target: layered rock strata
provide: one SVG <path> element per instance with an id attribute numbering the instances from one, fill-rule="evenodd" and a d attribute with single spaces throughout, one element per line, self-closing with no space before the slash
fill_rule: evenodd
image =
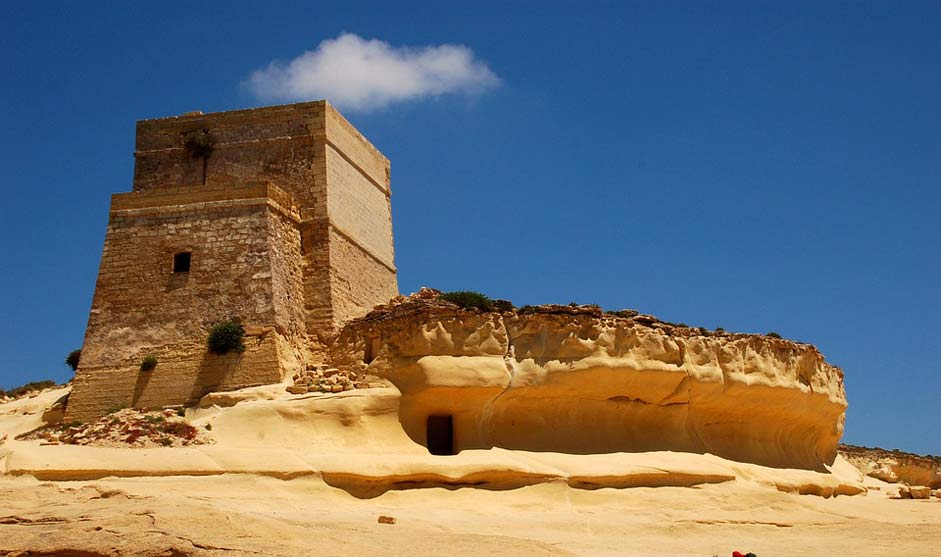
<path id="1" fill-rule="evenodd" d="M 355 369 L 390 380 L 401 392 L 399 418 L 406 433 L 417 442 L 428 446 L 429 416 L 450 417 L 452 451 L 495 447 L 580 454 L 666 450 L 713 454 L 729 459 L 771 466 L 822 470 L 834 460 L 847 406 L 841 369 L 827 363 L 817 349 L 811 345 L 758 335 L 733 334 L 672 325 L 635 312 L 611 315 L 593 306 L 541 306 L 520 311 L 484 312 L 439 301 L 431 291 L 379 308 L 344 328 L 331 348 L 332 365 L 345 369 Z"/>
<path id="2" fill-rule="evenodd" d="M 925 486 L 929 488 L 941 488 L 941 456 L 925 456 L 899 451 L 840 444 L 839 453 L 849 462 L 857 468 L 864 474 L 877 479 L 891 483 L 904 482 L 913 486 Z"/>

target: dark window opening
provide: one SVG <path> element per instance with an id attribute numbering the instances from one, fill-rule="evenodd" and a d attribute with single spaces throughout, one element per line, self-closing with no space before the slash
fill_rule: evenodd
<path id="1" fill-rule="evenodd" d="M 434 455 L 454 455 L 453 430 L 453 419 L 451 415 L 445 415 L 443 416 L 429 416 L 427 420 L 427 431 L 426 442 L 429 452 Z"/>
<path id="2" fill-rule="evenodd" d="M 190 271 L 191 257 L 191 252 L 182 252 L 174 255 L 173 266 L 173 273 L 186 273 Z"/>

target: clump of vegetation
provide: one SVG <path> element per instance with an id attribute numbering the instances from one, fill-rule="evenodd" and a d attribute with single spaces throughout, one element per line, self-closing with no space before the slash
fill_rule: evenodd
<path id="1" fill-rule="evenodd" d="M 231 351 L 242 353 L 245 349 L 243 342 L 245 331 L 243 326 L 235 320 L 229 320 L 216 324 L 212 329 L 208 338 L 208 347 L 211 352 L 220 355 L 226 354 Z"/>
<path id="2" fill-rule="evenodd" d="M 781 339 L 782 337 L 779 333 L 772 331 L 767 333 L 766 332 L 766 336 L 772 338 Z"/>
<path id="3" fill-rule="evenodd" d="M 464 309 L 476 308 L 486 312 L 494 311 L 494 303 L 489 297 L 481 293 L 473 291 L 455 291 L 451 292 L 443 293 L 439 296 L 439 300 L 450 302 Z"/>
<path id="4" fill-rule="evenodd" d="M 204 130 L 200 132 L 192 134 L 184 140 L 183 147 L 189 155 L 195 158 L 207 158 L 212 152 L 214 147 L 214 143 L 208 131 Z"/>
<path id="5" fill-rule="evenodd" d="M 535 313 L 536 307 L 537 306 L 529 305 L 524 305 L 517 310 L 519 314 L 526 314 Z"/>
<path id="6" fill-rule="evenodd" d="M 76 371 L 80 361 L 81 353 L 81 349 L 76 349 L 78 350 L 74 350 L 67 355 L 65 362 L 73 371 Z"/>
<path id="7" fill-rule="evenodd" d="M 148 355 L 144 357 L 140 365 L 140 372 L 149 372 L 153 370 L 157 365 L 158 361 L 156 357 L 152 355 Z"/>
<path id="8" fill-rule="evenodd" d="M 639 315 L 639 311 L 630 309 L 623 309 L 621 310 L 607 311 L 604 313 L 618 317 L 627 318 L 631 318 Z"/>
<path id="9" fill-rule="evenodd" d="M 493 299 L 492 303 L 494 310 L 500 312 L 509 312 L 514 311 L 515 307 L 511 301 L 499 299 Z"/>
<path id="10" fill-rule="evenodd" d="M 51 380 L 42 380 L 44 381 L 31 382 L 9 390 L 0 389 L 0 397 L 18 398 L 33 392 L 38 392 L 48 388 L 54 387 L 57 384 Z"/>

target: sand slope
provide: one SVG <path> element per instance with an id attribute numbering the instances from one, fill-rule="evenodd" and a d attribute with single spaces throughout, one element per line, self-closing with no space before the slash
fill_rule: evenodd
<path id="1" fill-rule="evenodd" d="M 750 550 L 762 555 L 848 555 L 931 554 L 941 542 L 941 503 L 891 500 L 881 495 L 825 498 L 784 493 L 748 482 L 736 482 L 692 488 L 653 488 L 577 490 L 558 482 L 505 491 L 425 489 L 389 492 L 372 499 L 358 499 L 315 478 L 284 480 L 246 475 L 229 476 L 110 479 L 88 482 L 43 483 L 27 478 L 0 478 L 0 552 L 32 551 L 31 556 L 70 549 L 74 555 L 199 555 L 204 554 L 327 555 L 729 555 L 733 549 Z M 377 524 L 379 514 L 396 517 L 395 525 Z"/>

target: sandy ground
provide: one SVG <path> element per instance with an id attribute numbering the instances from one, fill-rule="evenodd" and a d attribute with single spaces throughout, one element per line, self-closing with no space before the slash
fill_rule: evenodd
<path id="1" fill-rule="evenodd" d="M 831 475 L 731 463 L 708 455 L 662 453 L 579 456 L 508 451 L 470 451 L 454 457 L 432 457 L 391 438 L 392 425 L 375 421 L 341 426 L 346 446 L 331 437 L 337 415 L 325 411 L 324 401 L 258 400 L 193 413 L 194 423 L 212 419 L 218 442 L 195 457 L 182 448 L 144 450 L 41 446 L 12 440 L 13 435 L 36 425 L 41 407 L 59 395 L 54 390 L 31 400 L 0 406 L 0 436 L 8 435 L 0 454 L 0 555 L 312 555 L 730 555 L 733 550 L 768 555 L 872 555 L 941 553 L 941 500 L 899 500 L 888 498 L 897 487 L 857 476 L 840 462 Z M 827 497 L 799 494 L 800 488 L 862 484 L 870 489 L 860 495 Z M 609 484 L 682 483 L 698 471 L 714 479 L 686 487 L 592 487 Z M 96 470 L 95 479 L 39 480 L 30 469 L 44 469 L 53 479 L 83 467 Z M 509 483 L 498 481 L 510 469 L 524 470 L 539 481 Z M 349 440 L 359 435 L 374 436 L 386 426 L 391 430 L 367 446 Z M 321 440 L 300 442 L 312 433 L 302 428 L 313 420 Z M 246 468 L 246 460 L 262 460 L 280 446 L 279 456 Z M 396 524 L 379 524 L 379 515 L 395 517 Z M 335 479 L 344 469 L 349 475 L 344 483 Z M 384 489 L 363 489 L 381 480 Z M 278 419 L 264 419 L 273 406 Z M 340 404 L 364 403 L 359 397 Z M 99 459 L 95 466 L 84 466 L 89 459 Z M 277 474 L 288 465 L 293 474 Z"/>

